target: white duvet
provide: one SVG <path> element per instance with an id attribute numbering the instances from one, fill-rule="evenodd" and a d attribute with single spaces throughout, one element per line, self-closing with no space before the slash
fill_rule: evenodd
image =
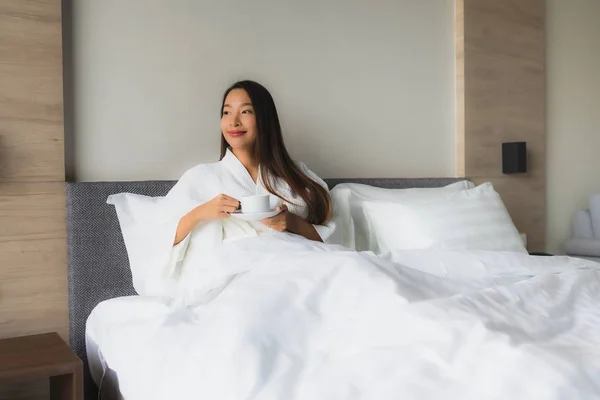
<path id="1" fill-rule="evenodd" d="M 132 297 L 107 300 L 96 307 L 87 322 L 109 368 L 117 374 L 120 390 L 125 400 L 178 399 L 242 400 L 249 399 L 265 400 L 508 399 L 600 399 L 600 264 L 563 257 L 535 257 L 522 254 L 490 252 L 411 251 L 397 252 L 382 258 L 308 241 L 287 233 L 240 240 L 223 246 L 213 258 L 211 271 L 185 276 L 184 296 L 174 301 L 147 297 Z"/>

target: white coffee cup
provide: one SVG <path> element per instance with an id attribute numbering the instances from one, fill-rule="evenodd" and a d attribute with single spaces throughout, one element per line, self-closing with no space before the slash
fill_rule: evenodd
<path id="1" fill-rule="evenodd" d="M 267 193 L 267 195 L 261 195 L 245 196 L 240 199 L 241 209 L 241 213 L 251 213 L 266 212 L 270 211 L 270 197 Z"/>

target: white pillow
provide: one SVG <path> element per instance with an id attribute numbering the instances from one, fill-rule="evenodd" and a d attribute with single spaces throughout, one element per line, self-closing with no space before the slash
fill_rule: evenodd
<path id="1" fill-rule="evenodd" d="M 365 213 L 374 230 L 380 254 L 391 250 L 414 249 L 479 250 L 508 251 L 527 253 L 520 235 L 513 223 L 500 197 L 493 187 L 491 183 L 485 183 L 475 188 L 453 193 L 442 198 L 412 199 L 394 203 L 388 202 L 363 202 Z"/>
<path id="2" fill-rule="evenodd" d="M 127 221 L 141 221 L 153 216 L 161 215 L 157 213 L 160 202 L 164 197 L 162 196 L 153 197 L 131 193 L 116 193 L 118 194 L 109 195 L 106 203 L 114 205 L 119 219 L 120 223 Z"/>
<path id="3" fill-rule="evenodd" d="M 356 183 L 343 183 L 336 186 L 336 188 L 347 188 L 355 195 L 365 199 L 381 201 L 388 201 L 392 202 L 408 198 L 428 196 L 435 196 L 440 193 L 455 192 L 476 187 L 473 183 L 467 180 L 463 180 L 439 187 L 428 187 L 430 188 L 421 187 L 398 189 L 391 189 L 378 187 Z"/>
<path id="4" fill-rule="evenodd" d="M 375 235 L 371 233 L 373 229 L 364 213 L 363 207 L 363 203 L 369 201 L 399 202 L 409 200 L 439 198 L 454 193 L 474 187 L 473 182 L 464 180 L 441 187 L 428 188 L 386 189 L 363 184 L 351 183 L 344 183 L 336 185 L 331 191 L 332 197 L 334 200 L 334 209 L 336 206 L 335 198 L 339 199 L 338 203 L 344 200 L 348 204 L 342 211 L 350 214 L 345 219 L 347 225 L 343 227 L 338 224 L 337 229 L 348 231 L 353 243 L 354 247 L 357 251 L 377 251 L 377 241 Z"/>
<path id="5" fill-rule="evenodd" d="M 195 249 L 195 256 L 201 258 L 192 258 L 190 262 L 192 266 L 191 274 L 200 265 L 214 265 L 205 260 L 210 259 L 212 250 L 222 243 L 224 225 L 220 219 L 197 225 L 177 246 L 173 244 L 180 218 L 194 205 L 186 205 L 175 207 L 167 202 L 168 196 L 151 197 L 129 193 L 120 193 L 108 196 L 107 203 L 115 207 L 129 259 L 134 288 L 139 295 L 162 297 L 169 299 L 187 295 L 185 283 L 186 278 L 181 277 L 185 270 L 184 257 L 189 255 L 188 244 Z"/>
<path id="6" fill-rule="evenodd" d="M 139 295 L 162 296 L 166 294 L 163 276 L 154 272 L 148 262 L 148 248 L 156 249 L 156 254 L 162 254 L 166 260 L 173 252 L 173 248 L 170 244 L 175 235 L 176 226 L 169 214 L 163 211 L 161 201 L 163 197 L 154 197 L 128 193 L 120 193 L 108 196 L 107 203 L 114 205 L 126 248 L 133 280 L 133 285 Z"/>

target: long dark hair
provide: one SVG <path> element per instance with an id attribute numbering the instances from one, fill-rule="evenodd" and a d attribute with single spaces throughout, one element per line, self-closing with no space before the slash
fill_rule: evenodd
<path id="1" fill-rule="evenodd" d="M 257 128 L 257 136 L 255 146 L 255 157 L 261 168 L 261 178 L 267 190 L 285 201 L 290 202 L 274 189 L 273 178 L 279 178 L 283 180 L 289 185 L 293 192 L 299 195 L 307 205 L 308 213 L 307 222 L 314 224 L 323 224 L 329 220 L 332 210 L 330 197 L 328 191 L 322 186 L 305 175 L 291 158 L 285 147 L 280 124 L 274 100 L 268 90 L 263 86 L 256 82 L 248 80 L 244 80 L 235 83 L 225 91 L 221 108 L 221 116 L 223 113 L 223 109 L 227 95 L 234 89 L 242 89 L 247 92 L 253 105 Z M 229 146 L 224 136 L 221 134 L 221 151 L 220 160 L 224 157 Z"/>

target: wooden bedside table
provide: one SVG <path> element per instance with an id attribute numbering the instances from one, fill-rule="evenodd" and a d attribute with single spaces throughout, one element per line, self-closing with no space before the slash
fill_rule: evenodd
<path id="1" fill-rule="evenodd" d="M 4 339 L 0 340 L 0 382 L 14 382 L 41 379 L 50 379 L 50 398 L 58 400 L 83 400 L 83 369 L 81 360 L 77 357 L 57 333 L 42 334 Z"/>

